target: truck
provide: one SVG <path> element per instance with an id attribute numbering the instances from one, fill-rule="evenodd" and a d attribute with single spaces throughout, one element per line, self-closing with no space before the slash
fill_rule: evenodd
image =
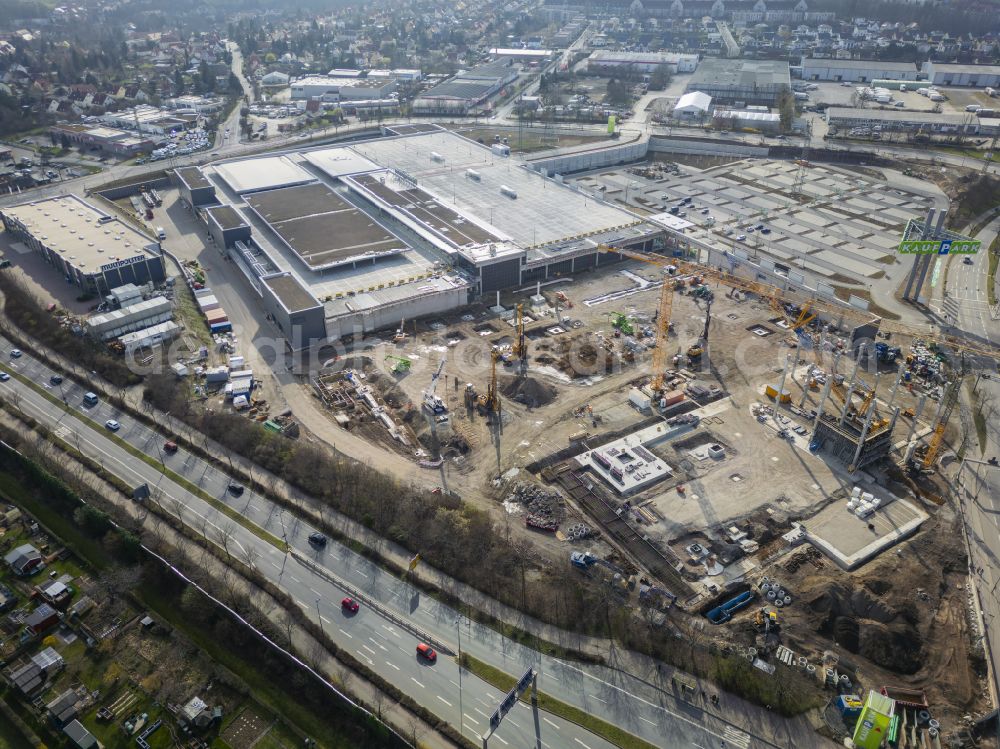
<path id="1" fill-rule="evenodd" d="M 900 347 L 892 346 L 884 342 L 875 342 L 875 349 L 877 361 L 881 363 L 893 363 L 902 354 Z"/>

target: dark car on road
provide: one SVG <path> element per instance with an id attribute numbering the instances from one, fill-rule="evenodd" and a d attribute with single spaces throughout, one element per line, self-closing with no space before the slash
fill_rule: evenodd
<path id="1" fill-rule="evenodd" d="M 232 495 L 236 496 L 240 496 L 244 493 L 245 489 L 240 483 L 231 482 L 228 486 L 228 490 Z"/>
<path id="2" fill-rule="evenodd" d="M 308 537 L 309 543 L 315 546 L 324 547 L 327 543 L 327 538 L 324 534 L 317 532 L 312 532 Z"/>

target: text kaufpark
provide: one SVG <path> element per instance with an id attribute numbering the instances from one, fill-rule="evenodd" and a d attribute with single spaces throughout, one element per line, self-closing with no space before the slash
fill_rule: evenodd
<path id="1" fill-rule="evenodd" d="M 981 246 L 981 241 L 975 240 L 902 240 L 898 247 L 898 253 L 903 254 L 976 254 Z"/>

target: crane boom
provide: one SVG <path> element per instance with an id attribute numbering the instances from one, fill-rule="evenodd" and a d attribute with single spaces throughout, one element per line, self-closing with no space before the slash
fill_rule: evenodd
<path id="1" fill-rule="evenodd" d="M 930 442 L 922 460 L 922 468 L 927 471 L 933 466 L 942 445 L 945 431 L 957 401 L 960 389 L 961 377 L 957 377 L 951 384 L 945 396 L 945 401 Z"/>
<path id="2" fill-rule="evenodd" d="M 829 301 L 812 298 L 801 292 L 783 289 L 768 283 L 743 278 L 715 267 L 677 258 L 670 258 L 662 255 L 617 248 L 602 244 L 597 247 L 600 252 L 622 255 L 631 259 L 663 267 L 675 266 L 677 272 L 700 275 L 706 282 L 713 281 L 734 289 L 753 294 L 765 300 L 777 299 L 804 308 L 807 304 L 812 315 L 825 314 L 832 317 L 854 320 L 864 324 L 877 321 L 881 332 L 904 335 L 956 351 L 1000 359 L 1000 347 L 987 342 L 981 343 L 962 336 L 944 334 L 916 328 L 881 318 L 869 312 Z"/>
<path id="3" fill-rule="evenodd" d="M 674 290 L 673 278 L 664 277 L 661 291 L 657 316 L 656 335 L 653 354 L 653 377 L 652 388 L 655 393 L 662 390 L 668 356 L 667 345 L 667 340 L 672 312 L 672 305 Z"/>

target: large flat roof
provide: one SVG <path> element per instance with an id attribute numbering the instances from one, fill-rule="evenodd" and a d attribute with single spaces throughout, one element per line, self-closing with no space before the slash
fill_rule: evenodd
<path id="1" fill-rule="evenodd" d="M 63 256 L 69 264 L 85 273 L 99 273 L 102 266 L 150 253 L 146 250 L 156 241 L 124 223 L 109 216 L 75 195 L 62 195 L 0 209 L 2 213 L 15 219 L 47 247 Z"/>
<path id="2" fill-rule="evenodd" d="M 295 278 L 289 274 L 273 276 L 262 279 L 265 284 L 273 291 L 275 295 L 290 313 L 319 306 L 318 300 Z"/>
<path id="3" fill-rule="evenodd" d="M 790 78 L 789 66 L 786 61 L 768 60 L 742 60 L 706 58 L 699 65 L 687 84 L 687 90 L 696 90 L 699 85 L 743 87 L 772 87 L 789 84 Z"/>
<path id="4" fill-rule="evenodd" d="M 951 63 L 945 63 L 931 62 L 934 72 L 968 73 L 975 74 L 983 74 L 1000 75 L 1000 65 L 990 65 Z"/>
<path id="5" fill-rule="evenodd" d="M 407 251 L 407 246 L 365 213 L 346 201 L 325 185 L 317 183 L 305 186 L 281 188 L 248 195 L 246 201 L 282 240 L 313 270 L 317 270 L 360 259 Z"/>
<path id="6" fill-rule="evenodd" d="M 353 178 L 354 182 L 380 199 L 398 210 L 405 212 L 418 222 L 428 227 L 457 247 L 488 242 L 496 242 L 499 238 L 491 232 L 464 217 L 455 211 L 443 205 L 422 189 L 402 180 L 391 172 L 379 175 L 367 174 Z"/>
<path id="7" fill-rule="evenodd" d="M 379 170 L 381 167 L 346 147 L 332 147 L 316 150 L 311 150 L 303 153 L 303 158 L 308 162 L 332 178 L 336 178 L 344 175 Z"/>
<path id="8" fill-rule="evenodd" d="M 206 178 L 199 167 L 188 166 L 176 169 L 175 171 L 178 176 L 189 189 L 194 189 L 207 188 L 212 186 L 210 181 Z"/>
<path id="9" fill-rule="evenodd" d="M 271 157 L 252 158 L 223 163 L 214 167 L 216 171 L 234 191 L 240 194 L 291 185 L 301 184 L 314 181 L 314 177 L 286 156 L 269 156 Z"/>
<path id="10" fill-rule="evenodd" d="M 226 205 L 211 207 L 207 209 L 209 216 L 224 230 L 228 230 L 237 228 L 248 225 L 244 219 L 232 206 Z"/>
<path id="11" fill-rule="evenodd" d="M 891 70 L 907 72 L 916 72 L 917 66 L 913 63 L 876 60 L 864 60 L 820 58 L 804 58 L 801 67 L 836 68 L 864 70 Z"/>
<path id="12" fill-rule="evenodd" d="M 851 108 L 829 107 L 826 112 L 828 121 L 844 118 L 849 119 L 876 120 L 957 125 L 974 124 L 976 120 L 973 113 L 944 113 L 913 111 L 903 111 L 892 109 Z"/>
<path id="13" fill-rule="evenodd" d="M 509 239 L 525 247 L 557 243 L 580 235 L 605 231 L 637 223 L 638 219 L 632 214 L 552 180 L 528 168 L 516 157 L 499 156 L 486 147 L 451 131 L 439 130 L 405 137 L 386 138 L 354 144 L 351 148 L 371 160 L 398 170 L 417 180 L 417 185 L 426 193 L 459 214 L 470 217 L 501 239 Z M 518 197 L 512 198 L 499 192 L 502 186 L 510 187 Z M 467 176 L 467 168 L 479 174 L 479 180 Z"/>

